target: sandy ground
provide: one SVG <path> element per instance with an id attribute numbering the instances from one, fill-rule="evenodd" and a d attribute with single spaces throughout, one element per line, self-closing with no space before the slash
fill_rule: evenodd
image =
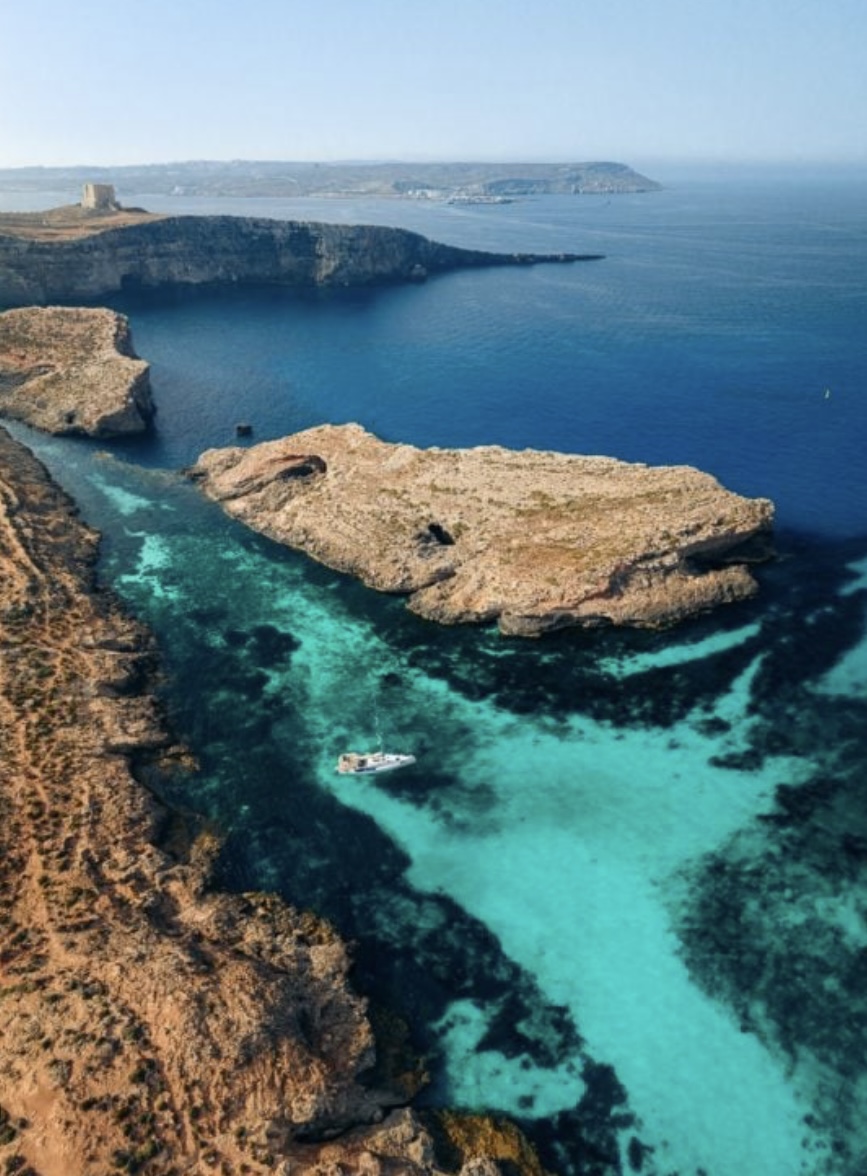
<path id="1" fill-rule="evenodd" d="M 0 234 L 31 240 L 48 241 L 62 241 L 86 237 L 108 229 L 121 228 L 162 219 L 165 214 L 151 213 L 141 209 L 121 209 L 114 211 L 84 210 L 80 205 L 71 205 L 42 212 L 0 213 Z"/>

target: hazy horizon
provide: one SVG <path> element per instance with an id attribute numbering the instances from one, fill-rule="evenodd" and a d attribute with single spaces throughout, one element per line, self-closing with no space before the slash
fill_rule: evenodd
<path id="1" fill-rule="evenodd" d="M 262 156 L 200 156 L 105 160 L 83 157 L 60 161 L 46 160 L 34 163 L 0 163 L 0 172 L 50 170 L 170 168 L 191 165 L 213 165 L 300 164 L 338 166 L 467 164 L 504 165 L 536 164 L 541 165 L 575 165 L 595 163 L 623 164 L 651 178 L 650 169 L 675 167 L 700 170 L 733 167 L 744 169 L 794 171 L 821 168 L 845 170 L 867 170 L 867 156 L 833 157 L 798 155 L 790 157 L 670 155 L 649 158 L 616 154 L 554 155 L 534 156 L 517 153 L 513 155 L 487 156 L 481 154 L 420 156 L 408 154 L 403 155 L 339 157 Z"/>
<path id="2" fill-rule="evenodd" d="M 592 8 L 575 0 L 540 0 L 530 14 L 519 0 L 503 0 L 494 8 L 477 0 L 443 0 L 434 8 L 408 5 L 400 0 L 322 0 L 313 8 L 288 0 L 251 0 L 241 9 L 229 0 L 188 0 L 183 6 L 155 0 L 149 6 L 119 10 L 103 0 L 76 7 L 53 0 L 35 0 L 6 12 L 0 54 L 0 99 L 4 112 L 0 167 L 65 166 L 120 167 L 185 161 L 412 162 L 565 162 L 613 160 L 641 169 L 656 163 L 858 164 L 867 162 L 867 74 L 861 61 L 867 38 L 867 6 L 859 0 L 798 0 L 790 7 L 773 0 L 730 0 L 726 6 L 698 7 L 693 0 L 613 0 Z"/>

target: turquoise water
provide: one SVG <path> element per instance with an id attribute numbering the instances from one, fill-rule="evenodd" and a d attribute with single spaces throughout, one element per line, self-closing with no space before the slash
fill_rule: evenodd
<path id="1" fill-rule="evenodd" d="M 779 197 L 755 187 L 678 191 L 608 205 L 544 201 L 471 211 L 423 210 L 447 240 L 561 249 L 605 235 L 615 256 L 595 267 L 449 276 L 424 288 L 307 298 L 264 292 L 129 305 L 138 350 L 153 360 L 159 431 L 149 442 L 104 453 L 92 445 L 27 436 L 106 537 L 101 571 L 160 635 L 167 663 L 166 706 L 201 760 L 201 773 L 170 799 L 213 815 L 227 831 L 221 878 L 230 887 L 271 887 L 328 915 L 356 944 L 356 980 L 367 993 L 403 1011 L 431 1061 L 430 1102 L 506 1111 L 522 1122 L 552 1169 L 564 1173 L 855 1176 L 865 1170 L 864 1099 L 867 1077 L 867 809 L 864 805 L 867 545 L 865 535 L 863 345 L 854 325 L 864 305 L 864 222 L 855 193 L 816 187 Z M 226 443 L 242 417 L 263 437 L 323 419 L 358 419 L 388 436 L 445 444 L 495 440 L 704 465 L 734 488 L 770 494 L 779 503 L 781 560 L 762 571 L 761 597 L 667 634 L 565 633 L 539 643 L 508 642 L 490 630 L 444 630 L 409 615 L 401 605 L 236 527 L 174 472 L 207 444 Z M 419 757 L 415 768 L 376 780 L 350 781 L 332 771 L 338 752 L 380 738 Z M 591 231 L 590 216 L 617 222 Z"/>

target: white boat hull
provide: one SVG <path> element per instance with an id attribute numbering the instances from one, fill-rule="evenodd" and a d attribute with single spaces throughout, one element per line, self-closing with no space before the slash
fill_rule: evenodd
<path id="1" fill-rule="evenodd" d="M 371 753 L 346 753 L 339 758 L 336 769 L 339 774 L 365 775 L 382 773 L 391 771 L 414 764 L 416 760 L 415 756 L 407 754 L 375 752 Z"/>

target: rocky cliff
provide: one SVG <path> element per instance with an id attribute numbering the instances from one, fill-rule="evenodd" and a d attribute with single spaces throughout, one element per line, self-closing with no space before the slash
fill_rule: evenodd
<path id="1" fill-rule="evenodd" d="M 148 364 L 136 356 L 127 318 L 106 309 L 40 308 L 33 307 L 0 313 L 0 416 L 8 416 L 55 434 L 82 434 L 95 437 L 107 437 L 142 432 L 153 415 Z"/>
<path id="2" fill-rule="evenodd" d="M 41 232 L 35 217 L 0 216 L 0 307 L 95 299 L 124 289 L 262 283 L 298 286 L 352 286 L 423 280 L 428 275 L 458 268 L 575 261 L 591 255 L 562 254 L 554 255 L 488 253 L 443 245 L 403 230 L 370 226 L 348 226 L 224 216 L 138 217 L 120 212 L 116 223 L 108 216 L 85 222 L 76 214 L 65 231 L 62 221 L 48 219 Z"/>
<path id="3" fill-rule="evenodd" d="M 724 602 L 745 598 L 757 589 L 744 560 L 765 557 L 774 508 L 767 499 L 745 499 L 722 488 L 713 477 L 689 467 L 651 467 L 604 458 L 487 447 L 465 450 L 420 449 L 381 441 L 357 425 L 323 426 L 247 449 L 211 450 L 202 455 L 190 475 L 229 513 L 271 538 L 303 550 L 326 565 L 355 575 L 378 590 L 408 594 L 410 609 L 443 623 L 497 621 L 503 633 L 528 636 L 570 625 L 664 626 Z"/>
<path id="4" fill-rule="evenodd" d="M 411 1109 L 390 1109 L 411 1096 L 419 1077 L 399 1049 L 374 1070 L 376 1047 L 364 1004 L 349 985 L 347 949 L 329 926 L 266 895 L 227 896 L 208 884 L 217 840 L 166 811 L 132 776 L 130 761 L 153 782 L 164 772 L 191 770 L 182 749 L 173 747 L 149 690 L 156 659 L 152 641 L 92 579 L 97 539 L 29 453 L 0 429 L 0 1008 L 0 1169 L 52 1176 L 100 1176 L 109 1171 L 156 1173 L 295 1173 L 313 1176 L 434 1176 L 443 1171 L 430 1130 Z M 540 1176 L 539 1165 L 515 1131 L 483 1121 L 454 1126 L 446 1116 L 433 1130 L 450 1139 L 448 1172 L 493 1176 L 505 1170 Z M 492 1155 L 511 1161 L 501 1169 Z"/>

